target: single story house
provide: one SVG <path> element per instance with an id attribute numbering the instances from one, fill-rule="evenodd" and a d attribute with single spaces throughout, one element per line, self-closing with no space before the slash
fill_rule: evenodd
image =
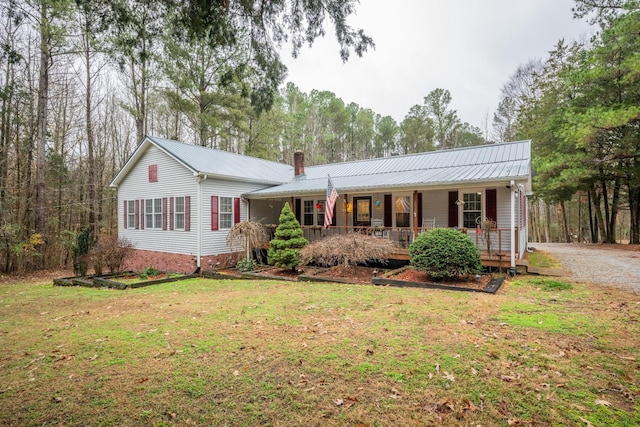
<path id="1" fill-rule="evenodd" d="M 227 234 L 234 223 L 245 220 L 260 221 L 271 231 L 276 227 L 282 206 L 289 202 L 310 241 L 337 234 L 363 232 L 394 240 L 398 248 L 396 258 L 408 259 L 408 245 L 420 232 L 432 227 L 452 227 L 468 234 L 485 254 L 497 257 L 514 271 L 517 262 L 527 250 L 527 195 L 531 195 L 531 140 L 305 167 L 303 152 L 296 151 L 293 166 L 155 137 L 146 136 L 110 184 L 118 190 L 118 234 L 132 242 L 138 252 L 145 254 L 148 266 L 163 267 L 163 259 L 171 259 L 172 265 L 164 268 L 179 271 L 210 267 L 239 249 L 228 247 Z M 325 201 L 329 176 L 339 194 L 331 227 L 324 228 Z M 490 225 L 488 234 L 481 231 L 482 225 Z"/>

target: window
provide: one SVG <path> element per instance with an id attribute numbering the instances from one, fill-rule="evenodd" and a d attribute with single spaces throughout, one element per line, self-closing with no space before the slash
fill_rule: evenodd
<path id="1" fill-rule="evenodd" d="M 314 224 L 314 201 L 312 200 L 304 200 L 303 203 L 303 224 L 301 225 L 309 226 Z"/>
<path id="2" fill-rule="evenodd" d="M 183 230 L 185 227 L 185 197 L 175 197 L 174 228 L 178 230 Z"/>
<path id="3" fill-rule="evenodd" d="M 318 200 L 316 205 L 317 211 L 317 215 L 316 224 L 322 226 L 324 225 L 325 211 L 325 200 Z"/>
<path id="4" fill-rule="evenodd" d="M 130 199 L 127 203 L 127 221 L 128 227 L 132 228 L 137 227 L 135 220 L 136 220 L 135 211 L 135 201 Z"/>
<path id="5" fill-rule="evenodd" d="M 410 200 L 408 196 L 401 196 L 396 198 L 396 204 L 395 202 L 396 212 L 396 227 L 410 227 L 410 208 L 411 210 Z"/>
<path id="6" fill-rule="evenodd" d="M 145 228 L 150 229 L 162 229 L 162 198 L 156 199 L 145 199 Z"/>
<path id="7" fill-rule="evenodd" d="M 481 193 L 464 193 L 463 196 L 464 205 L 463 206 L 463 228 L 476 228 L 477 225 L 480 224 L 480 219 L 482 216 L 482 197 Z"/>
<path id="8" fill-rule="evenodd" d="M 233 198 L 229 197 L 220 197 L 219 222 L 219 229 L 230 229 L 233 224 Z"/>

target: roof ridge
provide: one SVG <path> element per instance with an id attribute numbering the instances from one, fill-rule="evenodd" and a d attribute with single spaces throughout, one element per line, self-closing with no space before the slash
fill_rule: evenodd
<path id="1" fill-rule="evenodd" d="M 314 165 L 306 166 L 307 169 L 312 168 L 316 168 L 327 167 L 337 165 L 356 164 L 361 162 L 382 161 L 386 160 L 408 158 L 422 156 L 426 156 L 444 153 L 450 153 L 456 151 L 476 150 L 480 148 L 492 148 L 496 146 L 503 145 L 519 144 L 527 142 L 531 144 L 531 139 L 527 140 L 522 140 L 510 142 L 503 142 L 473 146 L 465 147 L 459 147 L 448 149 L 443 149 L 423 152 L 383 157 L 376 157 L 368 159 L 362 159 L 340 162 L 326 163 Z M 489 162 L 492 163 L 500 163 L 498 162 Z"/>

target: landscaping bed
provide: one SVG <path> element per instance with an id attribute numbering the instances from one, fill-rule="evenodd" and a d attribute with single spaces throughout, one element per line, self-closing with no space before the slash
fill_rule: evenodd
<path id="1" fill-rule="evenodd" d="M 131 271 L 121 273 L 98 276 L 74 277 L 67 277 L 57 278 L 53 280 L 54 286 L 81 286 L 95 288 L 102 288 L 117 289 L 121 290 L 129 288 L 138 288 L 158 284 L 183 280 L 199 276 L 195 274 L 181 274 L 161 272 L 155 275 L 149 276 L 139 273 Z"/>
<path id="2" fill-rule="evenodd" d="M 503 282 L 503 277 L 495 278 L 491 275 L 487 274 L 463 277 L 457 280 L 445 281 L 436 281 L 430 278 L 428 274 L 422 271 L 417 270 L 410 266 L 407 266 L 400 269 L 391 271 L 381 277 L 376 277 L 372 280 L 375 285 L 387 285 L 405 287 L 414 287 L 475 292 L 482 292 L 495 294 Z"/>
<path id="3" fill-rule="evenodd" d="M 235 269 L 227 269 L 203 272 L 203 276 L 211 278 L 224 279 L 264 279 L 294 281 L 325 282 L 352 284 L 368 284 L 453 290 L 477 292 L 495 293 L 503 283 L 503 278 L 495 278 L 488 274 L 481 275 L 478 280 L 474 277 L 468 277 L 455 281 L 438 282 L 432 279 L 425 273 L 417 270 L 410 266 L 390 270 L 373 267 L 361 266 L 356 268 L 337 266 L 328 268 L 314 267 L 301 267 L 296 270 L 292 270 L 266 266 L 261 266 L 256 271 L 248 272 L 241 272 Z"/>

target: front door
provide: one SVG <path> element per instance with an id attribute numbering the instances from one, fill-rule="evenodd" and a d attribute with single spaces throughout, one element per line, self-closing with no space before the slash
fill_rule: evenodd
<path id="1" fill-rule="evenodd" d="M 354 197 L 353 200 L 354 207 L 353 208 L 353 222 L 354 226 L 362 226 L 371 227 L 371 197 Z"/>

